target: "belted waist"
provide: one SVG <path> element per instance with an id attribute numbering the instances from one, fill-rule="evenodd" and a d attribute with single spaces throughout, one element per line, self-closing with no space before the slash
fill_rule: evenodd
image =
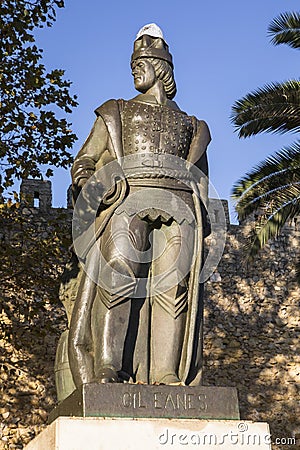
<path id="1" fill-rule="evenodd" d="M 177 181 L 189 182 L 193 180 L 193 176 L 187 168 L 187 162 L 183 159 L 172 155 L 160 153 L 139 153 L 126 156 L 123 161 L 122 168 L 127 179 L 156 179 L 169 178 L 176 182 Z"/>

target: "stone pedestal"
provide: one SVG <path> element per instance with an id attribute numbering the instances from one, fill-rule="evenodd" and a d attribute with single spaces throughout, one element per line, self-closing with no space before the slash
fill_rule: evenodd
<path id="1" fill-rule="evenodd" d="M 122 384 L 103 384 L 93 383 L 84 385 L 73 393 L 53 410 L 49 418 L 50 425 L 25 448 L 29 450 L 135 450 L 178 449 L 182 448 L 187 449 L 203 448 L 209 450 L 220 449 L 271 450 L 269 428 L 267 424 L 240 420 L 236 388 L 216 387 L 165 386 Z"/>
<path id="2" fill-rule="evenodd" d="M 210 387 L 202 386 L 192 387 L 188 386 L 142 385 L 115 383 L 102 384 L 96 383 L 84 384 L 80 389 L 75 391 L 52 411 L 49 417 L 49 423 L 61 416 L 92 417 L 164 418 L 178 418 L 187 419 L 191 418 L 204 419 L 239 419 L 237 389 L 229 387 Z"/>
<path id="3" fill-rule="evenodd" d="M 232 420 L 225 421 L 221 420 L 173 419 L 145 419 L 113 418 L 83 418 L 59 417 L 27 446 L 25 450 L 141 450 L 161 450 L 166 449 L 173 450 L 182 448 L 187 449 L 203 448 L 209 450 L 236 450 L 240 449 L 251 450 L 271 450 L 269 428 L 266 423 L 256 423 L 248 421 Z"/>

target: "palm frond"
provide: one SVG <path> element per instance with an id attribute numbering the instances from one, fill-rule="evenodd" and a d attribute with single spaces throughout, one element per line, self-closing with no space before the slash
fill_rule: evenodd
<path id="1" fill-rule="evenodd" d="M 247 201 L 243 203 L 238 203 L 236 209 L 238 213 L 238 217 L 241 221 L 247 218 L 252 214 L 264 215 L 273 213 L 272 211 L 279 209 L 285 204 L 291 201 L 295 198 L 300 197 L 300 181 L 298 182 L 286 184 L 275 188 L 258 195 L 254 196 Z"/>
<path id="2" fill-rule="evenodd" d="M 282 83 L 271 83 L 248 94 L 243 98 L 235 102 L 232 108 L 231 120 L 239 134 L 239 137 L 248 137 L 265 131 L 269 132 L 282 133 L 292 131 L 296 132 L 300 131 L 300 80 L 290 80 Z"/>
<path id="3" fill-rule="evenodd" d="M 254 191 L 257 185 L 261 183 L 260 190 L 263 183 L 267 184 L 265 189 L 271 189 L 275 179 L 278 184 L 277 178 L 280 177 L 283 183 L 287 182 L 284 180 L 297 180 L 299 176 L 300 158 L 300 141 L 298 141 L 293 144 L 284 148 L 273 155 L 267 158 L 254 167 L 251 171 L 246 173 L 244 177 L 237 181 L 233 187 L 232 192 L 232 198 L 240 202 L 242 197 L 246 197 L 250 191 Z"/>
<path id="4" fill-rule="evenodd" d="M 295 185 L 299 184 L 300 180 L 300 172 L 299 174 L 300 167 L 291 168 L 279 170 L 256 181 L 252 185 L 249 179 L 249 186 L 242 192 L 242 185 L 236 185 L 236 195 L 232 195 L 233 199 L 237 200 L 237 205 L 241 206 L 252 201 L 253 199 L 261 197 L 268 193 L 284 187 L 284 186 Z"/>
<path id="5" fill-rule="evenodd" d="M 274 211 L 271 215 L 265 216 L 261 216 L 259 221 L 256 222 L 256 226 L 251 235 L 249 239 L 249 242 L 246 247 L 247 252 L 250 257 L 254 257 L 260 249 L 264 247 L 269 240 L 278 237 L 279 234 L 283 227 L 288 221 L 297 216 L 300 215 L 300 195 L 298 198 L 294 198 L 288 202 L 284 203 L 281 207 Z"/>
<path id="6" fill-rule="evenodd" d="M 273 19 L 268 28 L 268 34 L 272 37 L 271 42 L 273 45 L 286 44 L 295 49 L 300 48 L 300 12 L 286 12 L 281 14 L 277 18 Z"/>

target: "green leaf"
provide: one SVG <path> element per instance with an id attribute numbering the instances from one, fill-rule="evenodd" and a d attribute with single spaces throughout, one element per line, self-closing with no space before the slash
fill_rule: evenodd
<path id="1" fill-rule="evenodd" d="M 71 126 L 66 119 L 66 114 L 70 113 L 77 104 L 75 97 L 70 92 L 71 81 L 64 79 L 64 69 L 55 69 L 48 73 L 44 65 L 40 63 L 43 51 L 36 46 L 34 38 L 34 29 L 38 27 L 51 24 L 55 19 L 55 9 L 63 7 L 64 3 L 60 1 L 48 0 L 6 1 L 1 6 L 1 34 L 0 48 L 2 59 L 1 63 L 2 77 L 0 81 L 1 85 L 1 106 L 0 127 L 2 135 L 0 146 L 0 161 L 2 172 L 0 179 L 0 193 L 6 187 L 11 186 L 16 179 L 31 177 L 40 177 L 43 169 L 43 165 L 67 168 L 73 159 L 69 151 L 77 138 L 75 134 L 67 131 Z"/>
<path id="2" fill-rule="evenodd" d="M 286 44 L 293 48 L 297 49 L 300 48 L 300 12 L 286 12 L 281 14 L 272 21 L 269 26 L 268 31 L 270 36 L 272 36 L 271 43 L 275 45 Z"/>
<path id="3" fill-rule="evenodd" d="M 235 126 L 235 130 L 239 132 L 239 137 L 248 137 L 263 132 L 271 132 L 284 133 L 289 131 L 300 132 L 300 80 L 291 80 L 283 83 L 271 83 L 248 94 L 233 105 L 231 119 Z"/>

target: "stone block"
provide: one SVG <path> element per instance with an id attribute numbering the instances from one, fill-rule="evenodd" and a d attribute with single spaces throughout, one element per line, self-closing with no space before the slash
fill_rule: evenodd
<path id="1" fill-rule="evenodd" d="M 242 448 L 248 450 L 271 450 L 271 439 L 268 424 L 245 421 L 215 421 L 191 419 L 143 419 L 109 418 L 76 418 L 60 417 L 50 425 L 25 448 L 25 450 L 137 450 L 158 450 L 191 449 L 200 448 L 210 450 L 237 450 Z"/>
<path id="2" fill-rule="evenodd" d="M 138 385 L 126 383 L 101 384 L 97 383 L 90 383 L 82 386 L 63 401 L 50 413 L 49 423 L 61 416 L 94 417 L 164 418 L 239 419 L 239 414 L 237 390 L 231 387 L 215 387 L 201 386 L 193 387 L 187 386 L 147 385 Z"/>

